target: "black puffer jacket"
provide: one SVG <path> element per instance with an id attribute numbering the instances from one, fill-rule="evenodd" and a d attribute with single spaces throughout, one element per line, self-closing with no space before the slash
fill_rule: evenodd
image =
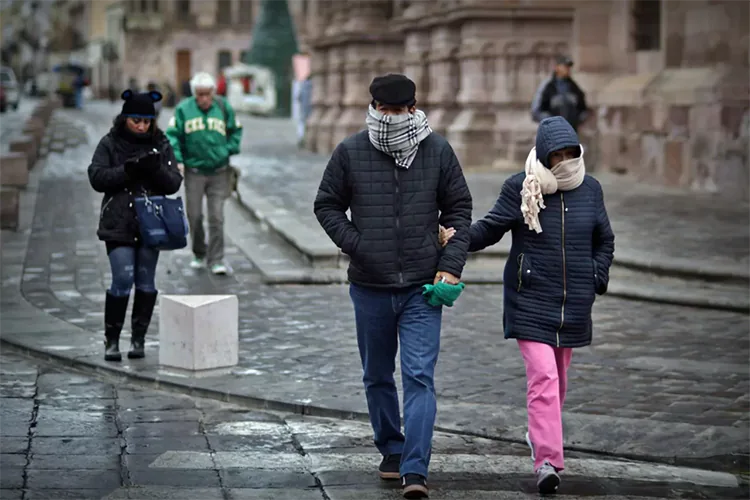
<path id="1" fill-rule="evenodd" d="M 448 142 L 434 132 L 421 142 L 416 156 L 408 170 L 397 167 L 392 157 L 373 148 L 366 130 L 347 138 L 335 149 L 324 173 L 314 205 L 315 214 L 329 237 L 351 258 L 348 275 L 351 282 L 359 285 L 384 288 L 403 288 L 432 282 L 437 271 L 444 271 L 460 277 L 466 260 L 469 240 L 468 229 L 471 223 L 472 199 L 458 160 Z M 443 250 L 438 240 L 439 225 L 456 228 L 457 233 Z M 347 209 L 351 209 L 352 220 L 346 216 Z"/>
<path id="2" fill-rule="evenodd" d="M 159 129 L 147 140 L 138 140 L 123 130 L 121 126 L 116 126 L 102 138 L 95 151 L 88 172 L 90 183 L 96 191 L 104 193 L 101 208 L 97 234 L 100 240 L 110 243 L 130 245 L 137 245 L 140 239 L 139 228 L 132 199 L 144 191 L 149 195 L 168 195 L 176 193 L 180 188 L 182 177 L 177 169 L 177 163 L 168 139 Z M 131 168 L 129 174 L 126 170 L 126 162 L 133 162 L 137 159 L 141 162 L 145 162 L 147 167 L 142 175 L 136 175 Z M 151 154 L 155 148 L 159 153 Z"/>

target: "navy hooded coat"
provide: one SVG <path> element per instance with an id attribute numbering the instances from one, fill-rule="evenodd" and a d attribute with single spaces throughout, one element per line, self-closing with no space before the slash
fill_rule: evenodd
<path id="1" fill-rule="evenodd" d="M 592 322 L 591 313 L 596 294 L 604 294 L 608 286 L 610 268 L 614 252 L 614 237 L 605 207 L 601 185 L 593 177 L 586 175 L 582 184 L 575 189 L 544 195 L 545 209 L 540 210 L 539 219 L 543 231 L 537 234 L 525 224 L 521 211 L 521 194 L 525 173 L 519 173 L 506 180 L 495 206 L 485 217 L 470 226 L 470 251 L 477 251 L 498 242 L 506 232 L 512 232 L 512 248 L 504 272 L 504 303 L 503 326 L 506 338 L 535 341 L 558 347 L 581 347 L 591 344 Z M 536 148 L 538 158 L 546 166 L 550 152 L 579 145 L 577 134 L 562 117 L 552 117 L 541 121 L 537 134 Z"/>

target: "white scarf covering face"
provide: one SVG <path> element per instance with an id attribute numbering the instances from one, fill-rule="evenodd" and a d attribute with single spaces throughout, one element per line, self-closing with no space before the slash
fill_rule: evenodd
<path id="1" fill-rule="evenodd" d="M 419 145 L 432 131 L 428 124 L 425 113 L 417 109 L 415 113 L 391 114 L 384 114 L 378 111 L 370 105 L 366 119 L 370 141 L 376 149 L 393 157 L 397 165 L 407 170 L 416 156 Z"/>
<path id="2" fill-rule="evenodd" d="M 542 230 L 538 216 L 541 210 L 546 208 L 543 199 L 544 195 L 554 193 L 558 191 L 569 191 L 577 188 L 582 184 L 585 174 L 585 166 L 583 156 L 584 149 L 580 145 L 581 153 L 580 157 L 567 160 L 561 162 L 551 169 L 547 169 L 537 158 L 536 149 L 532 148 L 526 160 L 525 169 L 526 175 L 521 193 L 521 209 L 525 223 L 528 225 L 529 229 L 541 234 Z"/>

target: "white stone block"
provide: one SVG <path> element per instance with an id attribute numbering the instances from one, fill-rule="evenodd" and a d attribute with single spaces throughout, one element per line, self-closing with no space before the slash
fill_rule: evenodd
<path id="1" fill-rule="evenodd" d="M 210 370 L 235 366 L 238 362 L 238 329 L 239 325 L 238 312 L 238 298 L 234 295 L 163 295 L 160 299 L 159 328 L 159 365 L 191 371 Z"/>

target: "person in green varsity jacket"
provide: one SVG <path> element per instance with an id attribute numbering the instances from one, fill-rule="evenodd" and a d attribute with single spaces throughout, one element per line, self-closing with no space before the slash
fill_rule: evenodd
<path id="1" fill-rule="evenodd" d="M 228 269 L 224 261 L 224 203 L 230 192 L 230 181 L 231 171 L 229 165 L 231 155 L 239 154 L 242 135 L 242 127 L 232 108 L 224 98 L 215 95 L 216 82 L 209 73 L 197 73 L 190 82 L 192 95 L 179 103 L 166 131 L 185 181 L 186 210 L 192 238 L 192 249 L 194 257 L 190 267 L 197 269 L 209 267 L 214 274 L 228 274 Z M 208 245 L 205 237 L 202 208 L 204 194 L 207 198 L 208 234 Z"/>

